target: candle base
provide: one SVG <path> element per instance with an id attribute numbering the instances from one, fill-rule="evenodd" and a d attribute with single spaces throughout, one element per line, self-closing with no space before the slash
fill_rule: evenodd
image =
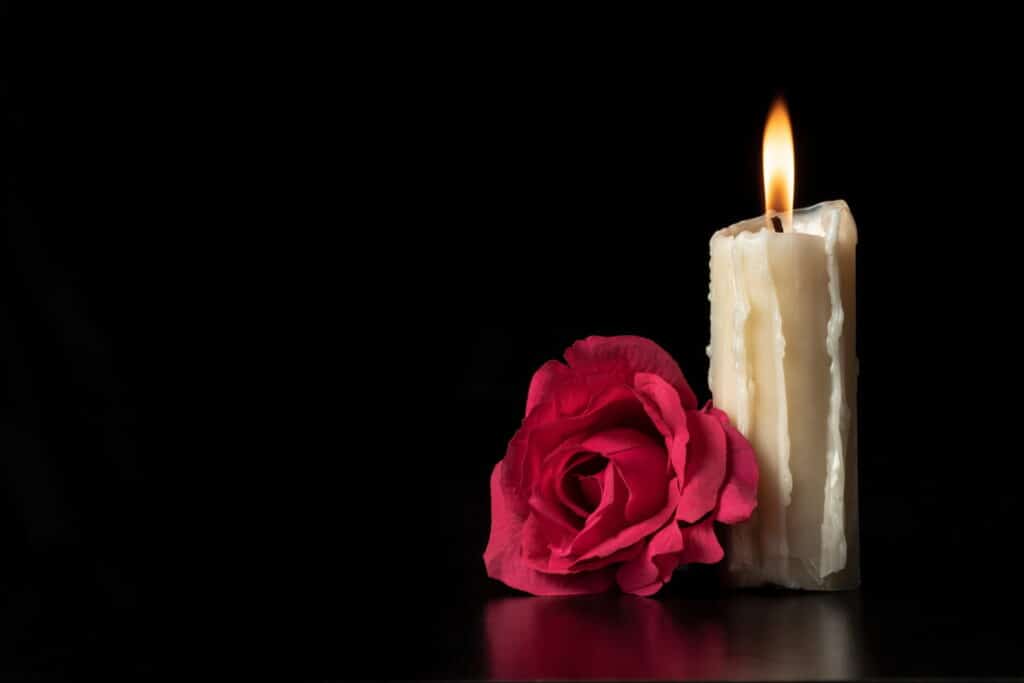
<path id="1" fill-rule="evenodd" d="M 821 578 L 817 569 L 804 561 L 790 558 L 773 561 L 764 561 L 758 567 L 728 568 L 723 581 L 727 586 L 735 588 L 751 588 L 767 586 L 777 586 L 789 589 L 821 591 L 840 591 L 856 589 L 860 585 L 859 567 L 848 565 L 844 570 Z"/>

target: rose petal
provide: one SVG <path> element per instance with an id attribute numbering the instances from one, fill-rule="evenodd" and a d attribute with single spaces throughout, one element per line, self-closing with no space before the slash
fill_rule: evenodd
<path id="1" fill-rule="evenodd" d="M 618 564 L 632 559 L 643 552 L 644 539 L 608 554 L 580 560 L 565 552 L 556 552 L 550 555 L 545 565 L 541 566 L 533 562 L 529 562 L 528 565 L 544 573 L 557 575 L 566 574 L 574 574 L 601 569 L 613 564 Z"/>
<path id="2" fill-rule="evenodd" d="M 582 528 L 582 523 L 600 502 L 602 475 L 608 461 L 598 453 L 577 452 L 574 456 L 560 467 L 555 476 L 554 488 L 558 500 L 568 509 L 580 518 L 580 528 Z M 595 466 L 601 468 L 590 474 L 581 473 Z"/>
<path id="3" fill-rule="evenodd" d="M 687 448 L 689 437 L 686 415 L 676 390 L 659 376 L 649 373 L 638 373 L 635 378 L 634 390 L 646 413 L 665 439 L 668 450 L 669 460 L 681 483 L 685 472 Z"/>
<path id="4" fill-rule="evenodd" d="M 539 463 L 569 437 L 576 435 L 588 435 L 601 425 L 633 423 L 644 413 L 634 393 L 628 387 L 614 386 L 604 391 L 590 400 L 588 408 L 584 413 L 573 416 L 566 416 L 557 412 L 558 408 L 549 403 L 543 404 L 533 411 L 539 415 L 539 419 L 531 419 L 534 413 L 525 420 L 519 432 L 525 432 L 529 441 L 529 446 L 533 453 L 527 454 L 537 456 L 534 462 Z"/>
<path id="5" fill-rule="evenodd" d="M 677 558 L 678 554 L 683 548 L 683 538 L 678 524 L 673 520 L 653 535 L 647 543 L 643 553 L 621 565 L 616 575 L 616 580 L 619 586 L 624 592 L 642 595 L 650 595 L 657 591 L 671 576 L 678 563 Z M 668 561 L 655 562 L 659 559 Z"/>
<path id="6" fill-rule="evenodd" d="M 541 425 L 547 424 L 557 419 L 557 409 L 551 404 L 541 404 L 524 419 L 522 425 L 509 442 L 505 457 L 502 461 L 502 487 L 508 498 L 509 503 L 520 517 L 525 518 L 528 512 L 527 502 L 533 487 L 533 478 L 540 468 L 537 458 L 530 455 L 537 451 L 531 447 L 531 438 L 534 430 Z"/>
<path id="7" fill-rule="evenodd" d="M 577 415 L 587 409 L 590 400 L 612 387 L 626 385 L 629 376 L 620 371 L 615 373 L 599 372 L 581 372 L 557 361 L 548 361 L 532 378 L 528 394 L 526 415 L 542 404 L 549 403 L 557 407 L 560 414 L 568 416 Z"/>
<path id="8" fill-rule="evenodd" d="M 649 339 L 633 336 L 622 336 L 608 337 L 592 336 L 576 343 L 565 352 L 566 361 L 572 369 L 590 376 L 612 376 L 627 384 L 636 373 L 643 372 L 657 374 L 675 388 L 684 407 L 691 409 L 697 409 L 696 396 L 686 381 L 678 365 L 666 351 Z"/>
<path id="9" fill-rule="evenodd" d="M 540 483 L 545 459 L 570 437 L 580 434 L 585 435 L 601 424 L 629 424 L 644 419 L 644 411 L 634 392 L 626 386 L 613 386 L 594 397 L 585 413 L 571 417 L 563 417 L 554 402 L 547 402 L 537 405 L 524 420 L 522 425 L 510 441 L 503 463 L 503 484 L 509 495 L 510 503 L 522 518 L 528 513 L 526 502 Z"/>
<path id="10" fill-rule="evenodd" d="M 620 472 L 628 494 L 625 510 L 625 522 L 632 523 L 646 518 L 656 513 L 665 503 L 668 477 L 666 473 L 667 452 L 662 442 L 656 441 L 646 434 L 637 430 L 620 428 L 600 432 L 583 441 L 582 448 L 600 453 L 610 460 Z"/>
<path id="11" fill-rule="evenodd" d="M 674 480 L 666 482 L 667 494 L 666 505 L 656 514 L 651 517 L 631 526 L 626 526 L 612 535 L 606 536 L 579 556 L 579 562 L 585 562 L 597 557 L 607 556 L 622 548 L 630 546 L 652 535 L 661 527 L 674 518 L 674 514 L 679 498 L 679 492 Z M 580 549 L 574 541 L 574 551 Z"/>
<path id="12" fill-rule="evenodd" d="M 718 419 L 726 434 L 728 455 L 725 482 L 719 497 L 719 507 L 716 517 L 717 521 L 732 524 L 748 520 L 757 505 L 757 495 L 759 472 L 755 453 L 749 441 L 736 429 L 732 426 L 726 413 L 717 409 L 709 402 L 705 407 L 704 411 Z"/>
<path id="13" fill-rule="evenodd" d="M 536 406 L 548 400 L 555 387 L 566 380 L 571 373 L 567 367 L 559 361 L 552 360 L 545 363 L 533 376 L 529 387 L 525 414 L 529 415 Z"/>
<path id="14" fill-rule="evenodd" d="M 490 483 L 492 507 L 492 519 L 490 535 L 484 558 L 488 576 L 501 581 L 511 587 L 537 595 L 572 595 L 604 592 L 614 583 L 614 576 L 612 568 L 570 575 L 550 575 L 539 572 L 525 565 L 521 553 L 521 536 L 523 520 L 516 516 L 506 500 L 502 483 L 502 463 L 498 463 L 492 474 Z"/>
<path id="15" fill-rule="evenodd" d="M 625 503 L 625 488 L 620 475 L 614 468 L 608 467 L 603 472 L 602 498 L 596 509 L 587 519 L 583 528 L 568 547 L 566 554 L 577 558 L 588 549 L 625 527 L 624 511 Z M 625 546 L 618 546 L 615 550 L 620 549 Z"/>
<path id="16" fill-rule="evenodd" d="M 592 388 L 574 381 L 570 381 L 560 386 L 551 393 L 552 401 L 557 407 L 560 415 L 564 417 L 571 417 L 579 415 L 587 411 L 597 395 Z"/>
<path id="17" fill-rule="evenodd" d="M 568 545 L 579 532 L 579 528 L 575 525 L 574 521 L 558 503 L 538 497 L 532 497 L 529 502 L 531 511 L 523 526 L 523 542 L 525 554 L 529 558 L 546 558 L 552 545 Z"/>
<path id="18" fill-rule="evenodd" d="M 574 560 L 570 558 L 564 558 L 566 565 L 572 573 L 587 571 L 603 568 L 613 564 L 619 564 L 632 559 L 643 552 L 644 543 L 640 541 L 606 556 L 599 556 L 583 560 Z M 557 567 L 562 566 L 563 560 L 559 558 L 558 562 L 553 561 L 551 565 Z"/>
<path id="19" fill-rule="evenodd" d="M 637 596 L 644 597 L 648 597 L 655 594 L 661 589 L 665 582 L 658 581 L 648 585 L 645 587 L 636 589 L 629 591 L 625 591 Z"/>
<path id="20" fill-rule="evenodd" d="M 586 504 L 592 512 L 599 504 L 603 494 L 604 469 L 601 472 L 579 477 L 578 482 L 581 494 Z M 585 512 L 584 518 L 590 514 Z"/>
<path id="21" fill-rule="evenodd" d="M 714 564 L 722 559 L 724 553 L 715 533 L 713 520 L 709 517 L 699 523 L 691 526 L 680 528 L 683 539 L 683 549 L 679 556 L 679 564 L 698 563 Z"/>
<path id="22" fill-rule="evenodd" d="M 715 508 L 726 473 L 727 455 L 726 433 L 716 417 L 696 411 L 687 411 L 687 424 L 689 435 L 685 465 L 685 473 L 682 479 L 682 494 L 676 518 L 691 523 L 697 521 Z"/>
<path id="23" fill-rule="evenodd" d="M 586 453 L 582 446 L 583 437 L 573 436 L 567 439 L 551 453 L 542 459 L 539 484 L 536 485 L 530 495 L 543 497 L 548 500 L 560 502 L 570 514 L 579 518 L 573 521 L 577 529 L 582 528 L 582 522 L 590 512 L 581 506 L 582 498 L 577 487 L 568 486 L 576 481 L 569 473 L 588 461 L 601 456 L 594 453 Z"/>
<path id="24" fill-rule="evenodd" d="M 563 543 L 551 544 L 549 553 L 542 556 L 535 554 L 527 554 L 526 561 L 528 565 L 539 571 L 551 573 L 574 573 L 579 570 L 577 564 L 582 560 L 598 559 L 593 557 L 580 558 L 580 539 L 597 539 L 605 538 L 624 525 L 622 510 L 625 504 L 625 497 L 620 475 L 611 468 L 606 468 L 599 476 L 604 479 L 602 486 L 602 498 L 594 512 L 588 517 L 584 529 Z M 524 547 L 532 546 L 528 535 L 534 530 L 532 514 L 524 528 Z M 624 549 L 626 544 L 621 544 L 608 553 Z"/>

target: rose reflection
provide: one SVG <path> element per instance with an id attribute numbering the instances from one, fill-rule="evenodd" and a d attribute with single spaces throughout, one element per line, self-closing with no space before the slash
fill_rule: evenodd
<path id="1" fill-rule="evenodd" d="M 485 624 L 489 675 L 504 679 L 575 678 L 633 678 L 664 679 L 716 678 L 739 679 L 848 678 L 866 674 L 859 653 L 860 594 L 761 594 L 739 593 L 712 599 L 671 599 L 660 601 L 619 594 L 578 598 L 508 598 L 490 602 L 486 607 Z"/>
<path id="2" fill-rule="evenodd" d="M 660 602 L 627 595 L 586 598 L 509 598 L 488 603 L 485 614 L 489 670 L 491 677 L 507 679 L 566 678 L 662 678 L 712 677 L 720 670 L 726 654 L 724 629 L 721 624 L 701 618 L 677 620 Z"/>

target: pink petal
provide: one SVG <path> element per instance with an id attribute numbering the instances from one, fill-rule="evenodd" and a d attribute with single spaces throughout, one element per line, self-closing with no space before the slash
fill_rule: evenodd
<path id="1" fill-rule="evenodd" d="M 525 415 L 529 415 L 536 406 L 550 399 L 552 393 L 559 384 L 564 383 L 570 374 L 569 368 L 559 361 L 552 360 L 547 362 L 533 374 L 529 388 Z"/>
<path id="2" fill-rule="evenodd" d="M 579 528 L 573 523 L 575 522 L 558 503 L 534 496 L 529 502 L 531 511 L 524 522 L 522 534 L 524 553 L 528 559 L 538 559 L 545 561 L 550 552 L 550 546 L 569 544 L 579 532 Z"/>
<path id="3" fill-rule="evenodd" d="M 632 559 L 643 552 L 643 542 L 638 542 L 625 547 L 609 555 L 597 556 L 583 560 L 575 560 L 567 557 L 563 560 L 568 563 L 572 573 L 586 571 L 590 571 L 606 567 L 612 564 L 619 564 Z M 561 559 L 559 562 L 552 562 L 552 566 L 560 566 Z"/>
<path id="4" fill-rule="evenodd" d="M 656 581 L 644 587 L 627 591 L 623 589 L 624 591 L 637 596 L 644 597 L 648 597 L 654 595 L 663 587 L 666 582 Z"/>
<path id="5" fill-rule="evenodd" d="M 592 376 L 611 375 L 617 377 L 626 384 L 636 373 L 643 372 L 657 374 L 675 388 L 685 408 L 697 409 L 696 397 L 673 358 L 663 349 L 651 340 L 635 336 L 621 336 L 609 337 L 591 336 L 576 343 L 565 352 L 566 361 L 573 370 Z"/>
<path id="6" fill-rule="evenodd" d="M 716 516 L 717 521 L 729 524 L 734 524 L 749 519 L 757 504 L 757 495 L 759 472 L 755 453 L 749 441 L 736 429 L 730 423 L 727 414 L 713 407 L 709 401 L 704 409 L 706 413 L 715 417 L 722 425 L 726 434 L 728 455 L 725 482 L 719 497 L 719 509 Z"/>
<path id="7" fill-rule="evenodd" d="M 685 473 L 682 479 L 682 494 L 676 518 L 691 523 L 697 521 L 715 508 L 726 473 L 727 457 L 727 445 L 725 431 L 717 418 L 698 411 L 687 411 L 687 424 L 690 436 L 685 463 Z"/>
<path id="8" fill-rule="evenodd" d="M 578 484 L 585 503 L 590 506 L 592 510 L 598 506 L 603 495 L 604 470 L 594 474 L 579 477 Z M 586 513 L 582 516 L 585 518 L 590 514 Z"/>
<path id="9" fill-rule="evenodd" d="M 550 575 L 539 572 L 527 566 L 523 561 L 521 553 L 521 537 L 523 520 L 515 515 L 505 499 L 502 483 L 502 462 L 493 471 L 490 484 L 491 492 L 492 521 L 490 535 L 484 558 L 488 576 L 501 581 L 513 588 L 537 595 L 570 595 L 596 593 L 607 591 L 615 580 L 611 568 L 571 575 Z"/>
<path id="10" fill-rule="evenodd" d="M 595 558 L 608 556 L 622 548 L 629 547 L 651 536 L 660 528 L 674 518 L 675 510 L 678 504 L 679 492 L 674 480 L 669 480 L 666 484 L 668 496 L 664 507 L 655 515 L 636 524 L 624 527 L 612 535 L 604 538 L 584 552 L 579 558 L 579 562 L 587 562 Z"/>
<path id="11" fill-rule="evenodd" d="M 589 464 L 607 465 L 606 458 L 596 453 L 578 452 L 573 458 L 565 463 L 556 474 L 555 493 L 559 501 L 580 518 L 581 523 L 599 503 L 602 493 L 602 481 L 603 469 L 592 474 L 581 474 L 581 468 Z"/>
<path id="12" fill-rule="evenodd" d="M 709 517 L 700 523 L 687 527 L 680 528 L 683 540 L 683 548 L 679 558 L 679 564 L 698 563 L 713 564 L 719 562 L 722 558 L 724 553 L 715 533 L 713 520 Z"/>
<path id="13" fill-rule="evenodd" d="M 558 419 L 557 410 L 553 404 L 546 403 L 538 406 L 525 417 L 520 428 L 513 436 L 509 442 L 501 467 L 502 476 L 501 483 L 510 504 L 518 515 L 525 518 L 528 511 L 526 503 L 530 496 L 534 485 L 534 478 L 540 473 L 540 460 L 531 442 L 534 431 L 547 424 L 555 423 Z"/>
<path id="14" fill-rule="evenodd" d="M 574 435 L 586 435 L 601 424 L 626 424 L 645 419 L 643 409 L 632 390 L 624 386 L 610 387 L 593 398 L 587 412 L 569 418 L 562 415 L 553 401 L 538 404 L 524 419 L 522 425 L 510 442 L 503 463 L 502 480 L 511 504 L 522 518 L 527 514 L 526 502 L 541 482 L 545 461 L 561 444 Z"/>
<path id="15" fill-rule="evenodd" d="M 538 463 L 570 437 L 576 435 L 588 436 L 596 429 L 604 425 L 628 424 L 639 419 L 644 415 L 642 407 L 633 392 L 626 386 L 613 386 L 590 399 L 588 408 L 581 414 L 570 416 L 557 412 L 558 408 L 550 403 L 541 404 L 534 412 L 540 415 L 540 419 L 531 419 L 534 413 L 527 417 L 519 432 L 526 432 L 530 442 L 530 448 L 538 458 Z"/>
<path id="16" fill-rule="evenodd" d="M 674 513 L 678 500 L 678 490 L 673 481 L 665 482 L 668 489 L 668 499 L 663 509 L 653 516 L 636 524 L 627 525 L 623 513 L 623 493 L 624 485 L 618 472 L 610 467 L 604 472 L 607 479 L 604 487 L 605 498 L 572 544 L 560 554 L 571 562 L 574 570 L 591 565 L 594 561 L 611 556 L 633 546 L 654 534 L 659 528 L 674 518 Z"/>
<path id="17" fill-rule="evenodd" d="M 602 486 L 602 499 L 594 513 L 589 517 L 583 530 L 569 542 L 549 544 L 542 552 L 534 551 L 543 540 L 534 540 L 530 534 L 537 534 L 540 539 L 552 537 L 553 531 L 549 525 L 544 528 L 541 514 L 531 514 L 523 527 L 523 546 L 532 550 L 526 553 L 524 560 L 528 566 L 538 571 L 551 574 L 571 574 L 605 566 L 613 560 L 620 561 L 633 557 L 640 549 L 633 547 L 672 516 L 675 506 L 667 506 L 657 520 L 649 520 L 642 525 L 626 526 L 622 511 L 625 504 L 624 486 L 619 473 L 607 467 L 599 476 L 605 480 Z M 532 507 L 541 501 L 531 500 Z"/>
<path id="18" fill-rule="evenodd" d="M 577 416 L 588 410 L 599 393 L 595 391 L 595 387 L 587 386 L 572 380 L 560 386 L 550 394 L 561 415 L 565 417 Z"/>
<path id="19" fill-rule="evenodd" d="M 663 442 L 657 441 L 644 433 L 633 429 L 618 428 L 597 433 L 584 441 L 581 447 L 586 450 L 601 453 L 618 469 L 627 488 L 628 496 L 625 509 L 625 521 L 630 523 L 647 518 L 656 513 L 665 503 L 669 477 L 666 466 L 667 455 Z"/>
<path id="20" fill-rule="evenodd" d="M 677 564 L 676 557 L 684 547 L 683 538 L 679 526 L 675 521 L 671 521 L 650 538 L 643 553 L 621 565 L 616 575 L 616 580 L 620 588 L 625 592 L 640 595 L 650 595 L 657 591 L 669 579 Z M 669 561 L 656 562 L 656 558 Z"/>
<path id="21" fill-rule="evenodd" d="M 582 447 L 583 436 L 571 436 L 551 453 L 543 457 L 542 461 L 539 484 L 534 487 L 531 496 L 539 496 L 552 501 L 557 501 L 564 505 L 567 512 L 577 517 L 576 524 L 577 530 L 582 527 L 582 522 L 589 513 L 589 509 L 583 509 L 580 493 L 576 484 L 578 478 L 570 473 L 587 462 L 600 456 L 595 453 L 587 453 Z"/>
<path id="22" fill-rule="evenodd" d="M 526 415 L 538 406 L 547 403 L 552 403 L 561 415 L 568 416 L 577 415 L 587 409 L 593 399 L 611 386 L 623 383 L 610 376 L 583 376 L 557 361 L 548 361 L 534 374 L 528 391 Z"/>
<path id="23" fill-rule="evenodd" d="M 624 517 L 625 497 L 624 485 L 621 480 L 621 475 L 612 468 L 608 467 L 603 472 L 602 498 L 597 507 L 586 520 L 583 528 L 572 542 L 567 551 L 567 556 L 578 557 L 592 547 L 610 537 L 626 526 Z M 617 550 L 629 544 L 623 544 L 612 550 Z"/>
<path id="24" fill-rule="evenodd" d="M 636 374 L 634 390 L 648 416 L 665 439 L 671 464 L 681 483 L 684 478 L 689 437 L 686 414 L 675 389 L 659 376 L 647 373 Z"/>
<path id="25" fill-rule="evenodd" d="M 584 560 L 580 560 L 563 553 L 554 553 L 549 557 L 545 566 L 541 567 L 531 564 L 534 568 L 548 574 L 577 574 L 601 569 L 613 564 L 619 564 L 632 559 L 643 552 L 643 542 L 638 542 L 606 555 L 590 557 Z"/>

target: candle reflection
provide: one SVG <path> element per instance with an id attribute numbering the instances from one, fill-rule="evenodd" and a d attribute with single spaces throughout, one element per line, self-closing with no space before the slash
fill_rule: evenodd
<path id="1" fill-rule="evenodd" d="M 787 678 L 843 678 L 863 675 L 865 666 L 855 655 L 859 631 L 859 596 L 855 594 L 783 595 L 740 594 L 718 599 L 669 599 L 662 601 L 626 596 L 598 596 L 583 598 L 509 598 L 490 602 L 486 607 L 485 622 L 489 675 L 505 679 L 570 678 L 774 679 Z"/>

